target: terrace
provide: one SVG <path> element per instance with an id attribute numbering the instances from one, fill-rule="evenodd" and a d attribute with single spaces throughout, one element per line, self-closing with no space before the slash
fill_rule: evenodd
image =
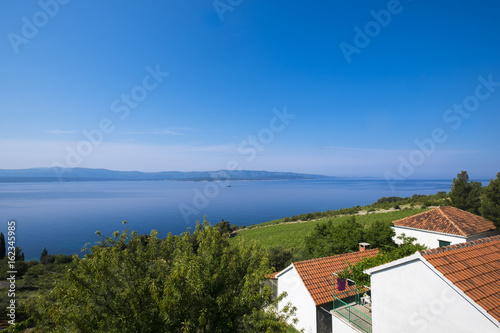
<path id="1" fill-rule="evenodd" d="M 333 298 L 333 308 L 331 312 L 333 315 L 338 316 L 348 321 L 349 324 L 359 332 L 366 333 L 372 333 L 371 299 L 369 287 L 363 286 L 358 288 L 354 282 L 348 279 L 347 280 L 350 288 L 345 288 L 346 281 L 342 282 L 335 272 L 334 275 L 334 285 L 336 281 L 337 288 L 334 289 Z"/>

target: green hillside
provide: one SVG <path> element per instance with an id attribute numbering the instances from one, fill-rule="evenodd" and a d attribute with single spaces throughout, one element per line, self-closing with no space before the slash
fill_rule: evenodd
<path id="1" fill-rule="evenodd" d="M 259 225 L 252 228 L 239 230 L 233 240 L 236 241 L 240 238 L 244 239 L 246 244 L 250 244 L 255 241 L 267 248 L 276 246 L 280 246 L 287 249 L 293 249 L 297 251 L 304 247 L 305 238 L 308 234 L 313 231 L 315 225 L 326 220 L 332 219 L 335 223 L 349 218 L 351 216 L 343 216 L 334 218 L 324 218 L 312 221 L 283 223 L 259 226 Z M 417 214 L 427 209 L 404 209 L 394 211 L 377 213 L 373 212 L 365 215 L 356 215 L 356 220 L 363 225 L 376 220 L 387 222 L 391 222 L 406 217 Z"/>

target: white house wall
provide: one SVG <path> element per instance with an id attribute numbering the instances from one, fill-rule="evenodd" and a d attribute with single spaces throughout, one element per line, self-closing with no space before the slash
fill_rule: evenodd
<path id="1" fill-rule="evenodd" d="M 458 292 L 441 276 L 420 260 L 417 259 L 408 263 L 384 270 L 371 273 L 372 319 L 373 333 L 436 332 L 447 332 L 480 333 L 500 332 L 482 308 L 479 310 L 474 306 L 472 301 Z"/>
<path id="2" fill-rule="evenodd" d="M 289 301 L 297 308 L 295 317 L 299 319 L 298 323 L 294 325 L 297 329 L 304 329 L 304 333 L 316 333 L 316 307 L 313 300 L 296 270 L 293 268 L 283 272 L 278 277 L 278 293 L 287 292 L 287 296 L 279 305 L 280 311 Z"/>
<path id="3" fill-rule="evenodd" d="M 344 319 L 341 319 L 338 315 L 332 314 L 332 333 L 360 333 L 360 330 L 355 328 Z"/>
<path id="4" fill-rule="evenodd" d="M 417 238 L 417 243 L 423 244 L 429 248 L 439 248 L 439 240 L 446 241 L 451 243 L 451 245 L 459 243 L 462 243 L 467 241 L 465 237 L 459 236 L 455 236 L 444 234 L 442 234 L 430 231 L 420 230 L 410 228 L 406 228 L 398 226 L 393 226 L 396 234 L 393 239 L 397 244 L 401 244 L 403 242 L 397 237 L 404 233 L 406 237 L 413 237 Z"/>

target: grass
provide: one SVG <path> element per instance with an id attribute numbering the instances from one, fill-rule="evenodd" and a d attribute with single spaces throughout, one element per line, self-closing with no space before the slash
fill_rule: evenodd
<path id="1" fill-rule="evenodd" d="M 344 216 L 335 218 L 324 218 L 317 220 L 305 222 L 298 222 L 275 224 L 264 223 L 258 225 L 251 229 L 244 229 L 239 231 L 232 241 L 236 241 L 240 238 L 243 238 L 246 244 L 251 244 L 254 240 L 265 247 L 280 246 L 289 249 L 294 249 L 303 248 L 305 241 L 305 237 L 314 230 L 314 226 L 329 219 L 335 221 L 341 221 L 350 218 L 349 216 Z M 426 209 L 405 209 L 383 213 L 375 213 L 364 215 L 357 215 L 356 220 L 363 225 L 376 220 L 383 221 L 392 222 L 396 220 L 423 212 Z"/>

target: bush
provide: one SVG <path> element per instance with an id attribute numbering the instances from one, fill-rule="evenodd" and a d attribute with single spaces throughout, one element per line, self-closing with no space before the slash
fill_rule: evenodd
<path id="1" fill-rule="evenodd" d="M 69 263 L 73 261 L 73 256 L 69 255 L 66 255 L 60 254 L 56 256 L 54 263 L 56 264 L 60 264 Z"/>
<path id="2" fill-rule="evenodd" d="M 379 199 L 378 199 L 376 203 L 380 204 L 385 203 L 391 203 L 399 201 L 404 200 L 404 198 L 395 196 L 390 196 L 392 197 L 383 197 Z"/>
<path id="3" fill-rule="evenodd" d="M 54 263 L 56 259 L 56 255 L 46 255 L 42 257 L 41 258 L 41 264 L 52 264 Z"/>
<path id="4" fill-rule="evenodd" d="M 427 208 L 431 206 L 432 206 L 432 202 L 428 201 L 426 201 L 422 206 L 422 208 Z"/>
<path id="5" fill-rule="evenodd" d="M 292 249 L 286 249 L 280 246 L 274 246 L 276 247 L 271 247 L 267 249 L 268 254 L 269 258 L 269 266 L 273 268 L 277 271 L 280 271 L 288 266 L 291 262 L 294 255 Z"/>

